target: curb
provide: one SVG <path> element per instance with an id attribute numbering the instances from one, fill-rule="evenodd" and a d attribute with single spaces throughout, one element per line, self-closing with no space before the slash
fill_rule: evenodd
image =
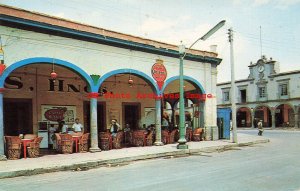
<path id="1" fill-rule="evenodd" d="M 22 170 L 6 172 L 0 172 L 0 179 L 17 177 L 22 176 L 30 176 L 40 174 L 57 172 L 62 171 L 76 171 L 87 170 L 95 168 L 103 167 L 120 166 L 127 163 L 136 161 L 153 159 L 157 158 L 172 157 L 184 157 L 205 152 L 216 152 L 225 151 L 233 147 L 240 147 L 270 142 L 269 138 L 268 139 L 260 140 L 250 142 L 242 143 L 235 143 L 228 145 L 207 147 L 199 149 L 195 149 L 179 150 L 175 151 L 144 155 L 129 157 L 110 159 L 104 160 L 98 159 L 100 160 L 88 161 L 82 162 L 69 165 L 60 166 L 44 168 L 39 168 L 26 170 Z"/>

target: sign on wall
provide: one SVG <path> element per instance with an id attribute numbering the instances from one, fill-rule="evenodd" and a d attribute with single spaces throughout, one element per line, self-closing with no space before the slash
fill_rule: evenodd
<path id="1" fill-rule="evenodd" d="M 163 60 L 157 59 L 155 64 L 153 65 L 151 70 L 152 76 L 156 81 L 159 88 L 160 89 L 162 89 L 164 82 L 167 76 L 167 71 L 164 65 L 163 64 Z"/>
<path id="2" fill-rule="evenodd" d="M 48 105 L 41 105 L 42 119 L 42 121 L 48 121 L 51 123 L 56 123 L 59 121 L 65 121 L 65 123 L 74 123 L 76 116 L 76 106 L 66 106 Z"/>

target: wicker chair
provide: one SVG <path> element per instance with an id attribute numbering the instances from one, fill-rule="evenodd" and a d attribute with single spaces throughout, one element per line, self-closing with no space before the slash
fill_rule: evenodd
<path id="1" fill-rule="evenodd" d="M 7 158 L 13 160 L 19 159 L 21 154 L 21 144 L 22 146 L 21 139 L 17 136 L 5 136 L 6 150 L 7 154 Z"/>
<path id="2" fill-rule="evenodd" d="M 38 137 L 36 136 L 38 135 L 33 134 L 25 134 L 24 137 L 24 139 L 32 139 L 32 140 Z"/>
<path id="3" fill-rule="evenodd" d="M 112 144 L 114 149 L 120 149 L 122 148 L 122 144 L 124 137 L 124 133 L 123 131 L 119 131 L 116 135 L 116 136 L 112 138 Z"/>
<path id="4" fill-rule="evenodd" d="M 44 137 L 37 137 L 32 141 L 34 142 L 29 142 L 27 145 L 28 157 L 33 158 L 34 158 L 38 157 L 40 152 L 39 151 L 40 144 L 43 138 Z"/>
<path id="5" fill-rule="evenodd" d="M 101 132 L 99 133 L 100 145 L 100 149 L 103 150 L 108 150 L 112 149 L 112 140 L 111 133 L 107 132 Z"/>
<path id="6" fill-rule="evenodd" d="M 87 133 L 83 134 L 79 140 L 78 144 L 79 148 L 79 152 L 87 152 L 88 150 L 88 141 L 90 133 Z"/>
<path id="7" fill-rule="evenodd" d="M 201 141 L 202 139 L 203 128 L 196 128 L 193 133 L 193 141 Z"/>
<path id="8" fill-rule="evenodd" d="M 60 134 L 61 141 L 60 142 L 61 153 L 65 154 L 69 154 L 73 153 L 73 140 L 72 135 L 68 134 Z"/>
<path id="9" fill-rule="evenodd" d="M 133 145 L 138 147 L 143 146 L 146 144 L 145 133 L 147 132 L 144 130 L 135 130 L 137 131 L 133 131 L 132 136 L 133 141 Z"/>
<path id="10" fill-rule="evenodd" d="M 186 133 L 185 138 L 187 142 L 192 141 L 192 129 L 190 128 L 186 128 Z"/>
<path id="11" fill-rule="evenodd" d="M 169 130 L 162 130 L 161 133 L 162 137 L 161 137 L 163 144 L 169 144 L 170 142 L 170 135 L 168 131 Z"/>
<path id="12" fill-rule="evenodd" d="M 179 137 L 179 133 L 178 129 L 176 129 L 172 130 L 172 132 L 170 134 L 170 139 L 169 137 L 170 142 L 168 143 L 172 144 L 178 141 Z"/>
<path id="13" fill-rule="evenodd" d="M 152 131 L 150 131 L 146 137 L 146 146 L 152 146 L 153 144 L 153 136 L 154 132 Z"/>

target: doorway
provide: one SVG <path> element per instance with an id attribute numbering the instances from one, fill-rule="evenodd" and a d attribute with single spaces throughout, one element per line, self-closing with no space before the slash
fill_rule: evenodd
<path id="1" fill-rule="evenodd" d="M 14 136 L 18 136 L 20 134 L 31 134 L 33 133 L 32 108 L 32 100 L 30 99 L 14 99 L 7 98 L 3 99 L 4 106 L 3 104 L 4 125 L 4 135 Z"/>
<path id="2" fill-rule="evenodd" d="M 123 101 L 122 105 L 123 121 L 123 127 L 125 127 L 125 124 L 129 124 L 130 125 L 130 129 L 132 129 L 134 130 L 139 128 L 140 112 L 140 103 L 124 103 Z"/>
<path id="3" fill-rule="evenodd" d="M 98 132 L 102 132 L 106 131 L 107 127 L 106 126 L 106 106 L 105 102 L 98 102 L 97 107 L 97 122 Z M 84 131 L 86 132 L 90 132 L 90 103 L 89 101 L 85 101 L 84 104 Z"/>

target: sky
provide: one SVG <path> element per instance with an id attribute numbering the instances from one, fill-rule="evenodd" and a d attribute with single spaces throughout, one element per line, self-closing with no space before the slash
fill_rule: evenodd
<path id="1" fill-rule="evenodd" d="M 284 72 L 294 70 L 300 70 L 300 0 L 0 0 L 1 4 L 8 5 L 55 16 L 115 31 L 141 37 L 160 41 L 177 45 L 182 41 L 187 48 L 195 41 L 222 20 L 226 20 L 226 25 L 205 41 L 200 41 L 192 47 L 196 49 L 209 51 L 211 45 L 217 45 L 218 57 L 223 59 L 221 63 L 218 67 L 218 83 L 231 80 L 230 65 L 230 45 L 228 41 L 228 29 L 233 28 L 233 38 L 235 73 L 235 79 L 243 79 L 248 78 L 250 61 L 255 63 L 262 55 L 280 62 L 280 72 Z"/>

